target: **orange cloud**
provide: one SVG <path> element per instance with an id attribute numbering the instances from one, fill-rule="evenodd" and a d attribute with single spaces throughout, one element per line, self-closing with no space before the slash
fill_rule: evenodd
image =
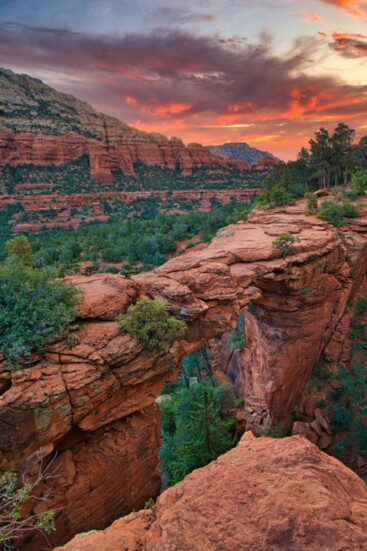
<path id="1" fill-rule="evenodd" d="M 319 0 L 328 4 L 341 9 L 345 11 L 350 15 L 358 18 L 367 19 L 367 4 L 365 0 Z"/>
<path id="2" fill-rule="evenodd" d="M 297 11 L 292 11 L 289 13 L 294 14 L 300 14 L 304 22 L 309 23 L 314 23 L 324 25 L 326 25 L 326 23 L 320 15 L 315 12 L 312 13 L 307 11 L 305 9 L 301 9 Z"/>

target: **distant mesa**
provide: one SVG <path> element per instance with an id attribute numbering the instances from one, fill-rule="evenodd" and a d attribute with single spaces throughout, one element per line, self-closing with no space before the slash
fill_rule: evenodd
<path id="1" fill-rule="evenodd" d="M 267 151 L 262 151 L 256 148 L 252 147 L 248 144 L 244 142 L 232 142 L 214 146 L 208 146 L 207 149 L 212 153 L 227 160 L 244 161 L 251 165 L 264 166 L 272 165 L 273 166 L 280 160 L 271 153 Z"/>

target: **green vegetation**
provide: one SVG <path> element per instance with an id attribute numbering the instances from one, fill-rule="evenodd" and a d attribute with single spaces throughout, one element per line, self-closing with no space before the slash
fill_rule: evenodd
<path id="1" fill-rule="evenodd" d="M 345 225 L 350 218 L 357 218 L 361 216 L 359 208 L 354 205 L 350 201 L 344 200 L 343 202 L 327 201 L 323 202 L 319 210 L 318 215 L 319 219 L 325 220 L 337 227 Z"/>
<path id="2" fill-rule="evenodd" d="M 52 510 L 44 513 L 36 514 L 26 517 L 23 516 L 23 510 L 29 500 L 33 497 L 40 501 L 42 498 L 34 490 L 37 485 L 48 476 L 38 476 L 35 481 L 29 482 L 24 474 L 21 478 L 17 473 L 6 471 L 0 475 L 0 544 L 3 549 L 13 549 L 13 545 L 23 536 L 31 530 L 35 528 L 49 535 L 55 528 L 55 514 Z"/>
<path id="3" fill-rule="evenodd" d="M 148 270 L 165 262 L 169 255 L 177 251 L 177 242 L 191 238 L 199 234 L 203 241 L 210 241 L 219 229 L 248 211 L 250 206 L 236 199 L 225 205 L 221 205 L 217 200 L 212 199 L 209 212 L 193 212 L 193 205 L 186 205 L 189 211 L 185 214 L 164 214 L 160 211 L 161 203 L 155 199 L 140 202 L 132 205 L 124 204 L 124 211 L 109 222 L 97 222 L 86 224 L 74 230 L 61 228 L 45 229 L 38 234 L 28 235 L 33 249 L 33 263 L 38 268 L 49 266 L 58 267 L 60 275 L 78 270 L 78 262 L 91 261 L 96 266 L 90 270 L 95 271 L 102 262 L 112 263 L 125 262 L 120 272 L 127 274 L 143 269 Z M 0 261 L 6 257 L 5 242 L 9 234 L 4 232 L 3 245 L 0 249 Z M 4 215 L 4 220 L 8 220 L 12 212 Z"/>
<path id="4" fill-rule="evenodd" d="M 287 431 L 283 425 L 281 424 L 274 424 L 266 428 L 261 431 L 261 436 L 276 438 L 283 438 L 287 436 Z"/>
<path id="5" fill-rule="evenodd" d="M 291 204 L 298 198 L 314 190 L 325 187 L 337 186 L 341 184 L 345 185 L 352 174 L 356 174 L 354 188 L 357 193 L 363 193 L 366 188 L 367 150 L 367 136 L 362 137 L 357 144 L 354 140 L 356 132 L 344 123 L 339 123 L 331 136 L 327 130 L 323 128 L 316 132 L 314 138 L 309 140 L 310 149 L 302 148 L 296 161 L 291 161 L 287 163 L 279 163 L 274 170 L 262 183 L 263 192 L 258 201 L 257 205 L 261 208 L 269 208 Z M 317 208 L 317 202 L 307 194 L 309 214 L 314 213 Z"/>
<path id="6" fill-rule="evenodd" d="M 228 345 L 231 350 L 242 350 L 246 345 L 246 340 L 245 327 L 244 322 L 239 320 L 236 324 L 236 327 L 229 333 L 228 340 Z"/>
<path id="7" fill-rule="evenodd" d="M 363 168 L 357 168 L 352 175 L 352 190 L 356 192 L 359 196 L 360 195 L 364 194 L 367 189 L 367 170 Z"/>
<path id="8" fill-rule="evenodd" d="M 3 168 L 1 180 L 8 194 L 12 195 L 18 191 L 25 195 L 61 194 L 59 195 L 104 192 L 162 191 L 210 189 L 235 189 L 258 188 L 264 177 L 264 172 L 252 171 L 254 172 L 242 171 L 236 168 L 230 169 L 222 169 L 210 166 L 194 169 L 190 176 L 183 176 L 181 171 L 178 167 L 174 170 L 156 165 L 146 165 L 140 162 L 134 164 L 135 177 L 124 175 L 121 170 L 113 171 L 114 182 L 113 186 L 99 182 L 91 176 L 89 155 L 85 154 L 74 160 L 58 165 L 35 165 L 31 163 L 14 166 L 9 164 Z"/>
<path id="9" fill-rule="evenodd" d="M 4 355 L 10 367 L 31 354 L 32 350 L 42 348 L 49 338 L 61 333 L 68 328 L 75 317 L 75 307 L 78 301 L 77 291 L 73 286 L 58 282 L 55 278 L 55 273 L 49 269 L 37 269 L 29 265 L 28 245 L 24 239 L 17 238 L 8 243 L 9 256 L 0 266 L 0 353 Z"/>
<path id="10" fill-rule="evenodd" d="M 297 242 L 301 241 L 298 237 L 294 237 L 291 233 L 286 233 L 279 235 L 272 243 L 273 247 L 278 247 L 282 249 L 282 254 L 283 258 L 286 258 L 287 256 L 291 251 L 291 245 Z"/>
<path id="11" fill-rule="evenodd" d="M 131 336 L 150 349 L 165 349 L 177 339 L 184 335 L 187 329 L 186 323 L 168 314 L 165 305 L 155 300 L 141 299 L 136 304 L 130 306 L 126 314 L 120 314 L 116 319 L 122 329 L 128 332 Z"/>
<path id="12" fill-rule="evenodd" d="M 26 266 L 32 266 L 32 257 L 33 251 L 30 243 L 28 239 L 24 236 L 18 236 L 6 242 L 5 246 L 6 252 L 9 257 L 13 256 L 19 259 L 22 264 Z"/>
<path id="13" fill-rule="evenodd" d="M 161 403 L 160 407 L 162 418 L 162 434 L 163 442 L 160 452 L 160 458 L 164 483 L 166 487 L 180 481 L 188 474 L 195 469 L 204 466 L 233 447 L 236 443 L 236 438 L 234 434 L 234 420 L 231 416 L 229 410 L 232 404 L 232 396 L 229 388 L 221 386 L 213 386 L 207 382 L 202 382 L 187 388 L 182 387 L 173 394 L 170 399 Z"/>
<path id="14" fill-rule="evenodd" d="M 306 192 L 304 196 L 307 200 L 307 209 L 306 214 L 317 214 L 318 208 L 318 201 L 317 196 L 315 193 L 311 192 Z"/>
<path id="15" fill-rule="evenodd" d="M 334 375 L 328 370 L 324 356 L 321 356 L 307 383 L 307 388 L 311 390 L 321 390 L 327 380 L 334 379 Z"/>
<path id="16" fill-rule="evenodd" d="M 361 298 L 356 305 L 354 318 L 351 325 L 351 330 L 349 335 L 353 342 L 350 367 L 339 366 L 337 380 L 339 384 L 338 388 L 331 393 L 331 405 L 327 408 L 332 420 L 332 426 L 335 431 L 339 431 L 344 435 L 334 447 L 333 453 L 342 457 L 349 448 L 356 447 L 361 455 L 367 457 L 367 429 L 365 421 L 367 413 L 367 326 L 361 319 L 367 312 L 367 298 Z"/>

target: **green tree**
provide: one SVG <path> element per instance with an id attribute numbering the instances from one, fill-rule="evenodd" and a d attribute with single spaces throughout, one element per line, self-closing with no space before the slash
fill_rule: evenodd
<path id="1" fill-rule="evenodd" d="M 367 189 L 367 170 L 362 168 L 357 168 L 354 172 L 352 176 L 352 190 L 356 192 L 359 196 L 360 195 L 364 194 Z"/>
<path id="2" fill-rule="evenodd" d="M 163 349 L 172 344 L 174 340 L 183 336 L 187 329 L 186 323 L 168 314 L 167 310 L 164 304 L 155 300 L 141 299 L 136 304 L 130 306 L 126 314 L 121 314 L 116 317 L 116 320 L 122 329 L 128 332 L 134 338 L 140 342 L 146 347 L 152 349 Z"/>
<path id="3" fill-rule="evenodd" d="M 335 129 L 334 133 L 330 141 L 332 148 L 332 160 L 334 169 L 335 185 L 338 185 L 340 176 L 342 175 L 343 183 L 346 184 L 353 151 L 353 143 L 355 135 L 355 130 L 352 129 L 346 124 L 341 121 Z"/>
<path id="4" fill-rule="evenodd" d="M 311 156 L 311 165 L 314 170 L 319 183 L 319 187 L 329 187 L 330 183 L 330 179 L 332 155 L 331 139 L 327 130 L 321 127 L 320 130 L 315 132 L 315 138 L 309 141 Z"/>
<path id="5" fill-rule="evenodd" d="M 314 194 L 316 193 L 310 192 L 306 192 L 304 196 L 307 200 L 307 209 L 309 214 L 316 214 L 318 210 L 318 202 L 317 195 Z"/>
<path id="6" fill-rule="evenodd" d="M 7 241 L 5 245 L 6 251 L 9 257 L 13 256 L 18 258 L 24 265 L 28 266 L 32 266 L 32 253 L 33 255 L 32 247 L 27 237 L 23 236 L 18 236 L 14 238 Z"/>
<path id="7" fill-rule="evenodd" d="M 286 258 L 287 256 L 291 251 L 290 249 L 292 244 L 302 241 L 299 238 L 295 237 L 290 233 L 286 233 L 279 235 L 272 243 L 273 247 L 278 247 L 282 249 L 282 254 L 283 258 Z"/>
<path id="8" fill-rule="evenodd" d="M 10 256 L 0 267 L 0 353 L 4 355 L 10 365 L 17 362 L 22 358 L 30 354 L 33 349 L 38 349 L 45 345 L 49 338 L 66 330 L 75 318 L 76 312 L 75 308 L 79 299 L 77 289 L 71 285 L 56 281 L 55 273 L 47 269 L 35 269 L 25 264 L 16 256 Z"/>
<path id="9" fill-rule="evenodd" d="M 162 416 L 162 429 L 163 443 L 160 453 L 161 464 L 165 481 L 169 485 L 177 483 L 193 470 L 207 464 L 234 446 L 236 442 L 233 429 L 235 420 L 229 416 L 228 400 L 231 401 L 229 388 L 215 387 L 203 382 L 195 385 L 188 389 L 182 388 L 169 400 L 160 405 Z"/>

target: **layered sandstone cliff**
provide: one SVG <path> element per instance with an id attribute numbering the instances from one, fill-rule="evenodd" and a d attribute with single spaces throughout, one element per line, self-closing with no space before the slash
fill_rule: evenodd
<path id="1" fill-rule="evenodd" d="M 18 75 L 8 70 L 0 69 L 0 169 L 7 164 L 14 165 L 31 163 L 36 165 L 61 164 L 74 160 L 85 154 L 89 156 L 91 168 L 91 177 L 106 183 L 114 183 L 112 171 L 119 170 L 126 176 L 136 176 L 133 164 L 140 162 L 146 165 L 153 165 L 173 170 L 178 168 L 183 176 L 190 176 L 195 168 L 212 167 L 226 171 L 235 168 L 242 170 L 251 170 L 249 163 L 226 160 L 216 156 L 200 144 L 192 143 L 186 147 L 179 138 L 168 139 L 161 134 L 140 131 L 114 118 L 95 111 L 90 105 L 71 96 L 57 91 L 38 80 L 25 75 Z"/>
<path id="2" fill-rule="evenodd" d="M 278 550 L 361 551 L 367 548 L 367 532 L 365 524 L 367 513 L 367 491 L 365 483 L 338 461 L 324 454 L 302 437 L 294 437 L 281 440 L 266 438 L 256 439 L 248 432 L 236 447 L 205 467 L 195 471 L 178 484 L 163 493 L 152 508 L 135 513 L 116 521 L 107 530 L 79 535 L 62 548 L 54 551 L 91 551 L 99 549 L 109 551 L 216 551 L 274 551 Z"/>
<path id="3" fill-rule="evenodd" d="M 119 275 L 72 276 L 69 280 L 84 290 L 84 304 L 80 307 L 77 330 L 49 345 L 43 358 L 35 356 L 29 364 L 9 373 L 4 365 L 0 373 L 0 467 L 18 470 L 37 468 L 42 453 L 46 465 L 55 455 L 63 476 L 51 482 L 55 494 L 48 507 L 57 510 L 57 531 L 51 539 L 54 544 L 64 542 L 77 532 L 104 527 L 117 517 L 143 505 L 147 498 L 157 493 L 159 488 L 158 462 L 159 432 L 154 403 L 164 383 L 177 377 L 182 356 L 201 347 L 206 341 L 231 329 L 244 309 L 248 347 L 239 369 L 239 394 L 244 400 L 243 416 L 248 428 L 258 429 L 272 422 L 287 422 L 321 353 L 332 338 L 347 305 L 362 283 L 366 272 L 367 219 L 362 217 L 357 224 L 338 230 L 312 216 L 304 216 L 305 204 L 300 201 L 296 206 L 278 208 L 272 211 L 252 214 L 247 223 L 238 223 L 222 230 L 208 247 L 174 258 L 152 272 L 140 274 L 130 281 Z M 114 318 L 139 297 L 146 296 L 165 302 L 169 310 L 188 324 L 187 335 L 165 352 L 148 352 L 128 335 L 120 332 Z M 287 232 L 295 234 L 300 240 L 285 259 L 272 243 L 276 236 Z M 35 535 L 27 544 L 27 550 L 42 549 L 43 542 Z"/>

